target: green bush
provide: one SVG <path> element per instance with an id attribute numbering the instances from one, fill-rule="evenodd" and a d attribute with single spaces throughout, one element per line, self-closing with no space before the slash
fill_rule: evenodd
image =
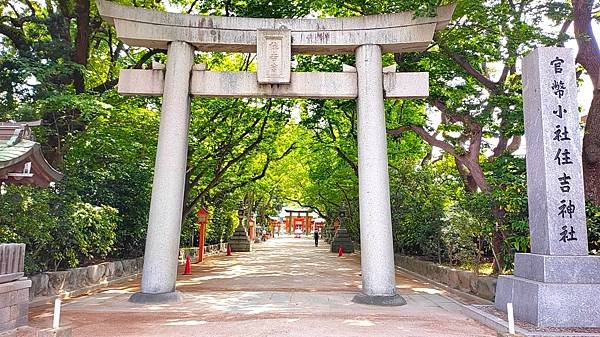
<path id="1" fill-rule="evenodd" d="M 588 241 L 589 249 L 591 253 L 596 255 L 600 255 L 600 205 L 595 205 L 590 202 L 586 204 L 587 225 L 588 231 Z"/>
<path id="2" fill-rule="evenodd" d="M 113 248 L 115 241 L 115 229 L 118 217 L 117 210 L 111 207 L 103 206 L 98 207 L 82 202 L 77 195 L 60 193 L 59 189 L 4 185 L 0 194 L 0 242 L 14 242 L 26 244 L 26 272 L 31 273 L 48 270 L 55 270 L 74 267 L 84 264 L 94 262 L 107 256 Z"/>
<path id="3" fill-rule="evenodd" d="M 441 231 L 441 238 L 444 245 L 448 260 L 451 265 L 461 264 L 471 266 L 474 272 L 479 272 L 479 268 L 483 261 L 483 247 L 486 241 L 486 237 L 485 226 L 480 222 L 478 218 L 474 217 L 468 212 L 458 207 L 457 207 L 446 212 L 446 217 L 444 220 L 444 225 Z"/>
<path id="4" fill-rule="evenodd" d="M 442 254 L 441 231 L 445 214 L 444 209 L 447 204 L 448 183 L 430 167 L 417 170 L 399 170 L 390 177 L 391 183 L 391 193 L 392 223 L 395 251 L 405 254 L 423 255 L 440 259 Z"/>
<path id="5" fill-rule="evenodd" d="M 110 257 L 119 258 L 137 257 L 143 254 L 147 229 L 153 172 L 154 156 L 156 149 L 158 122 L 158 116 L 155 112 L 133 106 L 127 109 L 110 108 L 94 110 L 94 116 L 88 116 L 90 121 L 86 130 L 70 141 L 66 155 L 64 171 L 68 178 L 65 184 L 65 190 L 73 192 L 80 196 L 82 201 L 95 205 L 110 205 L 119 211 L 116 232 L 116 243 Z"/>

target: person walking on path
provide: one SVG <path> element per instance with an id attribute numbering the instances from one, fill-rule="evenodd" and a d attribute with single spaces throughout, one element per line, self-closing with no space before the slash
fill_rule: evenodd
<path id="1" fill-rule="evenodd" d="M 314 233 L 315 247 L 318 247 L 319 234 L 318 229 L 315 229 Z"/>

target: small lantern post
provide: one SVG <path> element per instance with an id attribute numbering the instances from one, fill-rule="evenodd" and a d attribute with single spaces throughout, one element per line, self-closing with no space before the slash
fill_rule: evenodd
<path id="1" fill-rule="evenodd" d="M 205 237 L 206 225 L 208 221 L 209 212 L 203 207 L 196 213 L 197 217 L 199 226 L 199 243 L 198 260 L 197 262 L 199 263 L 203 261 L 205 242 Z"/>

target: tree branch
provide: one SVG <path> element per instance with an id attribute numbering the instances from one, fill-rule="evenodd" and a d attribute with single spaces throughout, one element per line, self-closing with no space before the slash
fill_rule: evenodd
<path id="1" fill-rule="evenodd" d="M 493 92 L 497 90 L 497 84 L 486 77 L 474 68 L 463 56 L 458 54 L 454 52 L 444 45 L 438 42 L 441 50 L 443 51 L 467 73 L 472 76 L 480 82 L 484 87 Z"/>
<path id="2" fill-rule="evenodd" d="M 416 133 L 426 142 L 430 145 L 437 147 L 443 150 L 456 157 L 459 156 L 452 145 L 436 138 L 432 135 L 427 132 L 423 127 L 414 125 L 410 125 L 394 129 L 388 129 L 387 132 L 388 134 L 398 136 L 404 132 L 410 130 Z"/>
<path id="3" fill-rule="evenodd" d="M 141 69 L 144 64 L 153 56 L 159 54 L 166 54 L 166 50 L 156 49 L 150 49 L 147 53 L 142 56 L 136 63 L 136 64 L 127 69 Z M 118 82 L 118 77 L 113 79 L 109 79 L 103 83 L 91 89 L 90 91 L 98 93 L 103 93 L 108 90 L 114 87 Z"/>

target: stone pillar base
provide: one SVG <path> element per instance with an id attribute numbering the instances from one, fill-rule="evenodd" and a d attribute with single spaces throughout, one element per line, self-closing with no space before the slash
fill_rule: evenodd
<path id="1" fill-rule="evenodd" d="M 253 242 L 249 238 L 248 234 L 243 226 L 238 226 L 229 241 L 230 247 L 232 252 L 252 252 L 252 246 Z"/>
<path id="2" fill-rule="evenodd" d="M 367 295 L 361 292 L 354 296 L 352 300 L 354 302 L 360 304 L 374 305 L 381 306 L 401 306 L 407 303 L 405 299 L 401 296 L 397 294 L 392 296 L 375 296 Z"/>
<path id="3" fill-rule="evenodd" d="M 24 278 L 14 281 L 0 284 L 0 333 L 14 329 L 21 326 L 27 325 L 28 320 L 29 298 L 29 289 L 31 286 L 31 280 Z"/>
<path id="4" fill-rule="evenodd" d="M 342 247 L 343 253 L 354 253 L 354 245 L 345 227 L 341 227 L 338 231 L 331 244 L 331 252 L 336 253 L 338 252 L 340 246 Z"/>
<path id="5" fill-rule="evenodd" d="M 132 295 L 129 299 L 129 302 L 141 304 L 157 304 L 174 303 L 181 302 L 183 297 L 182 297 L 181 293 L 177 291 L 166 293 L 157 293 L 157 294 L 137 292 Z"/>
<path id="6" fill-rule="evenodd" d="M 595 268 L 600 264 L 600 256 L 550 256 L 535 254 L 515 254 L 515 276 L 499 276 L 496 289 L 495 305 L 497 309 L 506 312 L 506 303 L 513 303 L 515 319 L 526 321 L 541 327 L 600 327 L 600 276 Z"/>
<path id="7" fill-rule="evenodd" d="M 56 329 L 50 329 L 52 328 L 40 330 L 37 335 L 37 337 L 72 337 L 72 328 L 70 327 L 60 327 Z"/>

